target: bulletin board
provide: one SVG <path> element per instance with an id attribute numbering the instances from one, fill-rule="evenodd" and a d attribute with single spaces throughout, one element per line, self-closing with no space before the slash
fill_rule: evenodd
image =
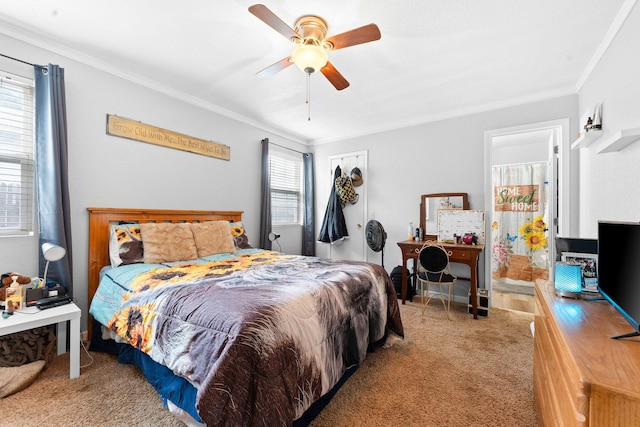
<path id="1" fill-rule="evenodd" d="M 438 211 L 438 241 L 449 241 L 454 240 L 454 235 L 463 235 L 467 233 L 475 233 L 478 238 L 477 243 L 484 244 L 485 240 L 485 210 L 460 210 L 454 209 L 452 210 L 444 209 Z"/>

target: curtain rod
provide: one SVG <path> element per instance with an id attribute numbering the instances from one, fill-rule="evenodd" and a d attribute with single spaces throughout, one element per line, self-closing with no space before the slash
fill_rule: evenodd
<path id="1" fill-rule="evenodd" d="M 18 59 L 1 53 L 0 52 L 0 56 L 28 65 L 36 67 L 36 66 L 42 69 L 46 69 L 48 67 L 46 67 L 28 62 L 23 60 Z"/>
<path id="2" fill-rule="evenodd" d="M 308 153 L 299 151 L 288 147 L 284 146 L 271 142 L 269 142 L 269 144 L 277 146 L 291 151 L 297 152 L 297 153 L 305 155 L 306 154 L 310 154 Z"/>

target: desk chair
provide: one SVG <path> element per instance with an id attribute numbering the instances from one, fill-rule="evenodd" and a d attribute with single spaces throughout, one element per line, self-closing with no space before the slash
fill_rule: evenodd
<path id="1" fill-rule="evenodd" d="M 426 308 L 432 297 L 439 297 L 442 302 L 446 312 L 448 320 L 450 320 L 449 314 L 453 290 L 457 277 L 451 274 L 450 268 L 449 255 L 443 246 L 434 241 L 427 241 L 422 247 L 419 254 L 418 273 L 418 279 L 420 287 L 420 293 L 423 304 L 422 314 L 424 315 Z M 425 283 L 427 288 L 427 298 L 425 302 L 424 289 Z M 437 286 L 440 291 L 431 291 L 432 286 Z M 445 304 L 445 297 L 448 299 Z"/>

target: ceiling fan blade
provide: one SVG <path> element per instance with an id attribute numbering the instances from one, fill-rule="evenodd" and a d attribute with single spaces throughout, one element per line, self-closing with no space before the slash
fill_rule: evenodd
<path id="1" fill-rule="evenodd" d="M 349 83 L 337 70 L 330 62 L 328 62 L 324 67 L 320 69 L 321 72 L 330 82 L 337 90 L 342 90 L 348 87 Z"/>
<path id="2" fill-rule="evenodd" d="M 264 78 L 269 77 L 284 69 L 293 64 L 289 57 L 287 57 L 275 63 L 256 73 L 257 77 Z"/>
<path id="3" fill-rule="evenodd" d="M 342 33 L 326 38 L 324 42 L 330 42 L 333 46 L 333 50 L 340 49 L 359 44 L 361 44 L 381 39 L 381 34 L 379 29 L 376 24 L 370 24 Z"/>
<path id="4" fill-rule="evenodd" d="M 291 41 L 291 40 L 299 38 L 299 35 L 287 24 L 283 21 L 264 5 L 260 4 L 251 5 L 248 10 L 258 18 L 282 35 Z"/>

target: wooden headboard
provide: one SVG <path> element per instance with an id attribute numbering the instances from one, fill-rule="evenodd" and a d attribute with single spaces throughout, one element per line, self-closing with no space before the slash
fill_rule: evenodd
<path id="1" fill-rule="evenodd" d="M 88 308 L 99 284 L 99 273 L 102 268 L 110 264 L 109 251 L 109 234 L 111 225 L 116 224 L 120 221 L 143 223 L 148 222 L 198 222 L 218 220 L 241 221 L 243 211 L 213 211 L 191 210 L 168 210 L 121 208 L 105 208 L 89 207 L 89 238 L 88 261 Z M 89 338 L 91 338 L 91 334 L 93 319 L 89 316 L 88 326 Z"/>

